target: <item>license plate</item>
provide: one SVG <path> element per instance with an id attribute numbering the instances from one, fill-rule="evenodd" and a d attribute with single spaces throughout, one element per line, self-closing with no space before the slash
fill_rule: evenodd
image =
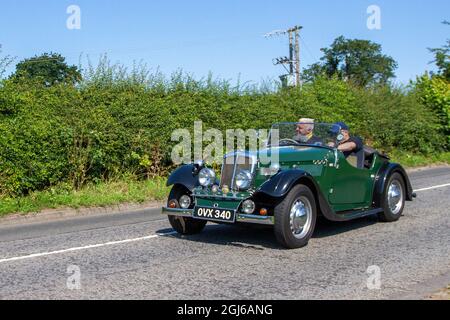
<path id="1" fill-rule="evenodd" d="M 235 222 L 235 218 L 236 212 L 233 210 L 222 209 L 218 208 L 196 207 L 194 211 L 194 213 L 193 217 L 199 219 L 207 220 L 212 221 L 229 223 L 233 223 Z"/>

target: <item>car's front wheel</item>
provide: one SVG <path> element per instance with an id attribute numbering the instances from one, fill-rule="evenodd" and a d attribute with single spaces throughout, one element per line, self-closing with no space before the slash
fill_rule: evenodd
<path id="1" fill-rule="evenodd" d="M 306 246 L 313 234 L 315 228 L 317 217 L 317 210 L 315 198 L 311 190 L 306 185 L 296 185 L 291 191 L 275 208 L 275 235 L 279 243 L 283 246 L 289 249 L 296 249 Z"/>
<path id="2" fill-rule="evenodd" d="M 383 212 L 378 215 L 379 219 L 384 222 L 394 222 L 399 220 L 403 212 L 405 206 L 406 194 L 405 185 L 402 176 L 398 173 L 394 173 L 389 178 L 384 191 L 383 198 L 382 206 Z"/>
<path id="3" fill-rule="evenodd" d="M 194 218 L 185 217 L 171 216 L 169 215 L 168 219 L 173 229 L 180 234 L 185 235 L 192 235 L 197 234 L 202 232 L 206 225 L 208 221 L 193 219 Z M 185 188 L 181 186 L 174 186 L 169 196 L 169 202 L 173 200 L 178 204 L 181 197 L 185 195 L 191 196 L 190 192 Z"/>

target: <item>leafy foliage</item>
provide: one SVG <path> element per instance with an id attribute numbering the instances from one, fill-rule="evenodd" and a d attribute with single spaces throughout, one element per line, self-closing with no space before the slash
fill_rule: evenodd
<path id="1" fill-rule="evenodd" d="M 430 77 L 427 73 L 417 79 L 416 86 L 416 91 L 420 98 L 421 103 L 434 113 L 439 119 L 439 126 L 442 131 L 447 137 L 448 142 L 450 145 L 450 82 L 439 76 Z"/>
<path id="2" fill-rule="evenodd" d="M 10 77 L 16 81 L 31 80 L 41 83 L 46 86 L 51 86 L 62 83 L 74 85 L 81 80 L 81 74 L 76 66 L 70 66 L 65 62 L 65 58 L 59 54 L 53 53 L 45 53 L 45 54 L 28 59 L 26 59 L 18 63 L 16 67 L 16 72 Z"/>
<path id="3" fill-rule="evenodd" d="M 334 41 L 330 48 L 323 48 L 321 49 L 324 54 L 320 62 L 312 65 L 304 73 L 305 80 L 313 81 L 317 76 L 324 75 L 329 77 L 336 76 L 340 79 L 346 80 L 363 87 L 378 84 L 386 84 L 388 80 L 394 77 L 394 71 L 398 65 L 394 59 L 382 53 L 381 45 L 365 40 L 352 39 L 347 39 L 341 36 Z"/>
<path id="4" fill-rule="evenodd" d="M 437 66 L 438 67 L 438 71 L 437 75 L 441 77 L 442 77 L 448 81 L 450 81 L 450 39 L 447 39 L 447 43 L 440 48 L 429 49 L 434 54 L 435 58 L 434 62 Z M 442 23 L 450 26 L 450 22 L 446 21 Z"/>
<path id="5" fill-rule="evenodd" d="M 446 148 L 440 117 L 421 98 L 422 91 L 380 86 L 367 90 L 335 77 L 318 77 L 300 90 L 272 90 L 269 85 L 262 87 L 235 85 L 211 76 L 198 80 L 180 71 L 166 78 L 157 71 L 152 73 L 141 66 L 129 70 L 104 60 L 88 69 L 82 82 L 77 86 L 64 82 L 48 86 L 27 81 L 3 80 L 0 88 L 0 193 L 15 196 L 28 194 L 36 190 L 43 190 L 56 185 L 67 184 L 76 189 L 86 185 L 104 182 L 127 174 L 139 179 L 165 175 L 171 170 L 170 152 L 175 143 L 171 142 L 171 134 L 175 129 L 186 128 L 192 133 L 194 121 L 203 120 L 203 130 L 216 128 L 222 131 L 229 129 L 268 129 L 274 122 L 297 121 L 299 117 L 310 117 L 323 122 L 347 121 L 354 133 L 362 136 L 367 143 L 385 151 L 431 153 Z"/>

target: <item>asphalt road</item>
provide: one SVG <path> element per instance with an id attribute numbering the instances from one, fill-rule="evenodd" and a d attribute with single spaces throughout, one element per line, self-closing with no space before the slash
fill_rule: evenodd
<path id="1" fill-rule="evenodd" d="M 421 298 L 450 284 L 450 168 L 438 168 L 410 174 L 415 191 L 438 186 L 432 189 L 419 191 L 417 201 L 408 204 L 403 217 L 398 223 L 379 223 L 374 216 L 346 223 L 320 223 L 308 247 L 293 251 L 285 250 L 277 245 L 272 230 L 264 228 L 209 225 L 200 236 L 182 237 L 174 234 L 167 220 L 154 209 L 116 215 L 92 216 L 54 221 L 0 227 L 0 299 L 358 299 Z"/>

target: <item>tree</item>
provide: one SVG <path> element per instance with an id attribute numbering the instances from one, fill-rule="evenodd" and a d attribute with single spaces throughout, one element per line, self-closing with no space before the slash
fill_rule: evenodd
<path id="1" fill-rule="evenodd" d="M 311 81 L 320 75 L 325 75 L 329 77 L 337 76 L 341 79 L 355 83 L 356 85 L 365 87 L 370 85 L 387 83 L 391 78 L 395 77 L 394 71 L 397 67 L 397 63 L 393 58 L 383 54 L 381 45 L 367 40 L 347 39 L 342 36 L 334 40 L 330 48 L 322 48 L 321 50 L 324 54 L 319 62 L 308 67 L 304 72 L 304 77 L 306 81 Z"/>
<path id="2" fill-rule="evenodd" d="M 435 60 L 433 61 L 436 65 L 438 67 L 438 71 L 437 75 L 441 77 L 442 77 L 448 81 L 450 81 L 450 38 L 449 40 L 448 38 L 446 43 L 443 47 L 439 48 L 429 49 L 434 55 L 435 56 Z M 450 22 L 444 20 L 443 24 L 450 25 Z"/>
<path id="3" fill-rule="evenodd" d="M 70 66 L 65 62 L 65 58 L 59 54 L 53 53 L 45 53 L 45 54 L 24 60 L 18 63 L 16 67 L 16 72 L 10 77 L 15 80 L 31 79 L 36 80 L 42 83 L 46 86 L 52 86 L 59 83 L 63 83 L 75 85 L 77 82 L 81 81 L 82 77 L 80 72 L 76 66 Z"/>

